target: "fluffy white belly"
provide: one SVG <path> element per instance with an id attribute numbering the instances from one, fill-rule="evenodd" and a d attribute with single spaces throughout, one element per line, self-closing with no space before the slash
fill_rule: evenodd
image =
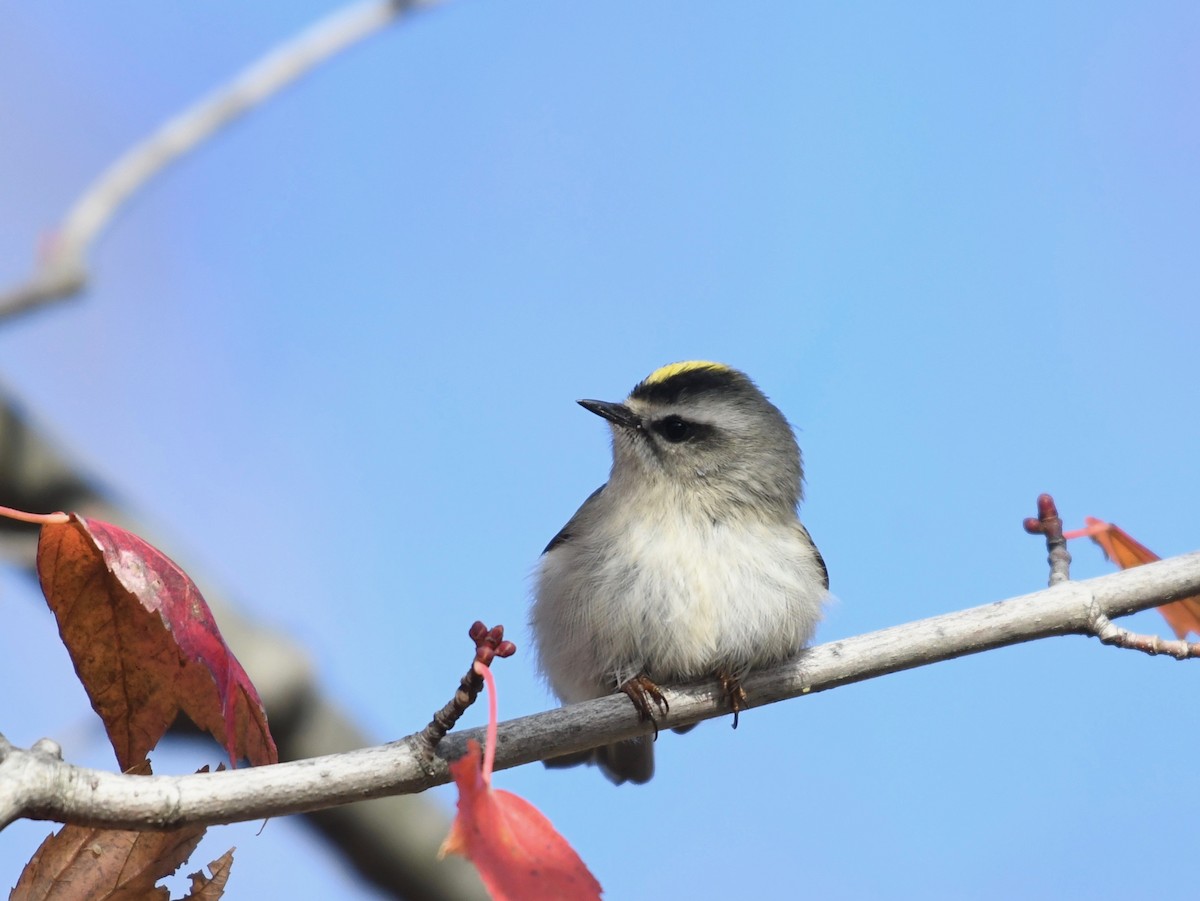
<path id="1" fill-rule="evenodd" d="M 611 692 L 618 684 L 641 672 L 662 683 L 702 678 L 722 669 L 739 676 L 751 668 L 791 657 L 809 641 L 817 623 L 825 591 L 813 552 L 794 524 L 738 523 L 734 526 L 677 520 L 672 523 L 634 523 L 598 542 L 584 542 L 544 558 L 533 625 L 539 641 L 543 669 L 552 687 L 564 700 L 573 701 Z M 555 635 L 556 647 L 548 647 L 543 639 Z"/>

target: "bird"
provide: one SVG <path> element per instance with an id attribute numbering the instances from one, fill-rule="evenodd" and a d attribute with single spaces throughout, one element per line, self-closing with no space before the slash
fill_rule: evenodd
<path id="1" fill-rule="evenodd" d="M 744 372 L 713 361 L 683 361 L 659 367 L 635 386 L 623 402 L 579 400 L 579 405 L 606 420 L 612 432 L 612 464 L 608 481 L 592 493 L 546 547 L 537 566 L 530 622 L 539 671 L 562 703 L 574 703 L 624 691 L 644 720 L 667 711 L 660 685 L 716 678 L 733 711 L 734 727 L 747 699 L 740 683 L 750 671 L 791 659 L 809 643 L 819 622 L 829 586 L 826 564 L 798 515 L 804 474 L 800 450 L 788 420 Z M 548 767 L 595 763 L 614 784 L 649 782 L 655 770 L 652 737 L 646 735 L 547 761 Z"/>

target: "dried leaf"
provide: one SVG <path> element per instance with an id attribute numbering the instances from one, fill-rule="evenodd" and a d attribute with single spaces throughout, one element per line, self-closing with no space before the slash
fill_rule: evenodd
<path id="1" fill-rule="evenodd" d="M 206 831 L 204 826 L 185 827 L 167 832 L 139 832 L 89 828 L 66 824 L 58 833 L 48 836 L 24 870 L 9 901 L 85 901 L 139 901 L 143 899 L 168 900 L 168 889 L 155 885 L 159 880 L 174 873 L 187 859 Z"/>
<path id="2" fill-rule="evenodd" d="M 191 892 L 180 901 L 216 901 L 223 896 L 225 886 L 229 876 L 232 864 L 234 847 L 209 865 L 209 869 L 212 873 L 211 877 L 205 877 L 202 871 L 190 874 L 191 884 Z"/>
<path id="3" fill-rule="evenodd" d="M 1085 517 L 1086 528 L 1082 533 L 1088 535 L 1100 546 L 1106 557 L 1123 569 L 1130 568 L 1159 560 L 1159 556 L 1135 540 L 1123 530 L 1114 525 L 1092 517 Z M 1179 640 L 1186 639 L 1190 631 L 1200 637 L 1200 596 L 1192 596 L 1157 608 Z"/>
<path id="4" fill-rule="evenodd" d="M 244 757 L 255 765 L 277 762 L 278 756 L 259 697 L 244 670 L 227 647 L 202 596 L 190 578 L 166 556 L 135 535 L 106 523 L 73 515 L 68 523 L 43 525 L 38 550 L 38 571 L 45 597 L 57 619 L 61 636 L 92 704 L 103 721 L 122 769 L 129 769 L 144 759 L 181 711 L 225 746 L 232 762 Z"/>
<path id="5" fill-rule="evenodd" d="M 169 901 L 169 891 L 155 883 L 177 871 L 193 852 L 206 831 L 205 826 L 187 826 L 167 831 L 134 831 L 65 825 L 57 834 L 49 835 L 27 865 L 10 897 L 10 901 L 148 901 Z M 208 880 L 200 873 L 192 874 L 192 892 L 186 897 L 211 901 L 221 897 L 231 867 L 233 848 L 209 866 L 214 875 Z M 144 760 L 132 769 L 132 775 L 151 775 L 150 763 Z M 209 772 L 205 765 L 198 772 Z"/>
<path id="6" fill-rule="evenodd" d="M 502 790 L 493 790 L 484 779 L 481 769 L 481 750 L 479 744 L 471 740 L 466 755 L 449 765 L 459 791 L 458 812 L 441 852 L 462 854 L 473 862 L 493 899 L 497 901 L 533 901 L 537 899 L 560 899 L 564 901 L 593 901 L 601 896 L 602 888 L 574 850 L 540 811 L 519 796 Z"/>

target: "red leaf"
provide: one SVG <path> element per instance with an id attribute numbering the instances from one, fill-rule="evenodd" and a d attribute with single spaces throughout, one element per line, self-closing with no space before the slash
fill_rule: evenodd
<path id="1" fill-rule="evenodd" d="M 209 609 L 192 580 L 165 555 L 136 536 L 110 524 L 73 515 L 69 522 L 43 525 L 38 550 L 38 571 L 45 597 L 57 619 L 61 636 L 92 704 L 103 721 L 122 769 L 129 769 L 144 759 L 181 711 L 225 746 L 232 762 L 243 756 L 255 765 L 277 762 L 278 756 L 257 691 L 222 638 Z"/>
<path id="2" fill-rule="evenodd" d="M 1077 533 L 1089 535 L 1101 548 L 1107 558 L 1123 569 L 1130 568 L 1159 560 L 1159 556 L 1138 542 L 1117 526 L 1089 516 L 1085 518 L 1086 528 Z M 1190 631 L 1200 637 L 1200 596 L 1192 596 L 1157 608 L 1179 640 L 1185 639 Z"/>
<path id="3" fill-rule="evenodd" d="M 482 776 L 480 745 L 471 739 L 466 755 L 449 765 L 459 792 L 458 813 L 440 853 L 459 853 L 473 862 L 492 897 L 498 901 L 535 901 L 539 899 L 560 899 L 564 901 L 593 901 L 601 896 L 601 887 L 574 850 L 554 828 L 548 819 L 527 801 L 507 791 L 491 789 Z"/>

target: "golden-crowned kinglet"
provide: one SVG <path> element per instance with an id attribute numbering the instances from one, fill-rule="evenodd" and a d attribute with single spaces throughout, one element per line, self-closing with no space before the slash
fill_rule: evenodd
<path id="1" fill-rule="evenodd" d="M 541 671 L 558 697 L 568 704 L 624 690 L 643 716 L 653 716 L 646 695 L 665 707 L 656 684 L 719 677 L 736 715 L 745 699 L 739 681 L 753 668 L 780 662 L 796 654 L 812 638 L 829 584 L 824 562 L 796 512 L 801 497 L 802 469 L 799 449 L 786 419 L 745 374 L 718 363 L 692 361 L 663 366 L 637 385 L 623 403 L 581 400 L 580 405 L 609 421 L 613 436 L 613 461 L 609 481 L 591 495 L 545 549 L 539 567 L 531 621 Z M 653 747 L 649 735 L 548 762 L 548 766 L 596 762 L 612 782 L 644 783 L 653 776 Z"/>

